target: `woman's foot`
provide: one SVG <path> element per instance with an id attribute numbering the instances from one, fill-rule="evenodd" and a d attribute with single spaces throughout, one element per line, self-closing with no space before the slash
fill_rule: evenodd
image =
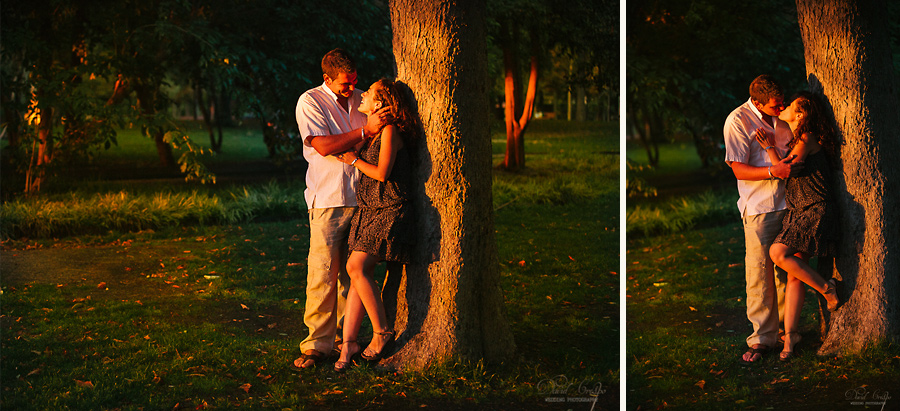
<path id="1" fill-rule="evenodd" d="M 356 341 L 345 341 L 342 345 L 341 354 L 339 360 L 335 363 L 334 370 L 339 373 L 341 373 L 352 367 L 353 362 L 352 357 L 359 353 L 360 349 Z"/>
<path id="2" fill-rule="evenodd" d="M 826 281 L 826 287 L 824 292 L 822 293 L 825 298 L 827 303 L 827 307 L 828 311 L 833 312 L 837 310 L 842 304 L 837 292 L 837 282 L 833 278 Z"/>
<path id="3" fill-rule="evenodd" d="M 394 340 L 394 333 L 392 329 L 387 331 L 379 332 L 374 332 L 372 340 L 362 354 L 363 359 L 370 362 L 376 362 L 381 360 L 388 351 L 392 348 Z"/>
<path id="4" fill-rule="evenodd" d="M 786 332 L 784 342 L 785 342 L 783 351 L 779 355 L 779 360 L 784 362 L 789 361 L 795 356 L 794 352 L 794 348 L 796 344 L 800 342 L 802 336 L 797 332 Z"/>

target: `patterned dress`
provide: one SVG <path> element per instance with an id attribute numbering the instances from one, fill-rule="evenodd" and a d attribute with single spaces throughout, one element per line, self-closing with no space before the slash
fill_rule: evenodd
<path id="1" fill-rule="evenodd" d="M 806 157 L 803 170 L 796 176 L 786 180 L 785 195 L 788 209 L 783 219 L 782 230 L 774 241 L 811 255 L 821 256 L 828 255 L 835 255 L 839 237 L 837 212 L 830 189 L 832 175 L 824 149 Z"/>
<path id="2" fill-rule="evenodd" d="M 405 146 L 398 151 L 391 173 L 383 183 L 362 173 L 357 188 L 358 209 L 353 218 L 350 232 L 349 245 L 351 251 L 360 251 L 378 257 L 380 261 L 388 261 L 409 262 L 412 246 L 415 240 L 413 216 L 409 200 L 412 175 L 412 165 L 408 151 Z M 381 134 L 360 150 L 359 156 L 362 160 L 374 165 L 378 164 L 381 145 Z"/>

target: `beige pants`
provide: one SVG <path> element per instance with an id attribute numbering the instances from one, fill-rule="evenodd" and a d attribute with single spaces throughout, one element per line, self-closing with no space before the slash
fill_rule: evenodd
<path id="1" fill-rule="evenodd" d="M 309 209 L 310 243 L 304 322 L 309 330 L 309 335 L 300 345 L 301 352 L 311 349 L 327 354 L 332 352 L 339 325 L 342 319 L 350 281 L 345 267 L 348 255 L 348 238 L 350 226 L 355 207 Z"/>
<path id="2" fill-rule="evenodd" d="M 786 274 L 782 269 L 776 269 L 769 255 L 769 249 L 773 241 L 780 231 L 784 210 L 770 213 L 748 216 L 743 218 L 746 248 L 745 266 L 746 270 L 747 316 L 753 326 L 753 332 L 747 339 L 748 346 L 760 344 L 773 348 L 778 342 L 779 324 L 783 321 Z"/>

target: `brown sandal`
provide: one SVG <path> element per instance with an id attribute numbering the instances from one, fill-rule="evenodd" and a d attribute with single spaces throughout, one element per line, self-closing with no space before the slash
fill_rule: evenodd
<path id="1" fill-rule="evenodd" d="M 359 353 L 359 348 L 357 344 L 358 351 L 351 356 L 351 361 L 342 361 L 338 360 L 334 366 L 334 371 L 338 373 L 342 373 L 346 371 L 351 368 L 354 362 L 352 358 Z M 343 348 L 347 348 L 346 344 L 351 343 L 358 343 L 355 341 L 347 341 L 343 343 Z"/>
<path id="2" fill-rule="evenodd" d="M 300 357 L 296 359 L 291 363 L 290 368 L 295 371 L 302 371 L 308 368 L 312 368 L 319 364 L 326 357 L 321 353 L 315 350 L 309 350 L 313 353 L 303 353 Z M 312 364 L 306 365 L 308 361 L 312 361 Z"/>

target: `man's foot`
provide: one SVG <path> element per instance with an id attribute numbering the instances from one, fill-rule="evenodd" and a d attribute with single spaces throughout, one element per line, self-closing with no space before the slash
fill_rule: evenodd
<path id="1" fill-rule="evenodd" d="M 755 344 L 742 355 L 741 361 L 746 364 L 754 364 L 761 361 L 763 359 L 763 355 L 769 350 L 769 347 L 759 344 Z"/>
<path id="2" fill-rule="evenodd" d="M 298 358 L 294 360 L 292 364 L 295 369 L 304 369 L 314 367 L 320 362 L 324 359 L 324 355 L 318 351 L 311 349 L 306 351 Z"/>

